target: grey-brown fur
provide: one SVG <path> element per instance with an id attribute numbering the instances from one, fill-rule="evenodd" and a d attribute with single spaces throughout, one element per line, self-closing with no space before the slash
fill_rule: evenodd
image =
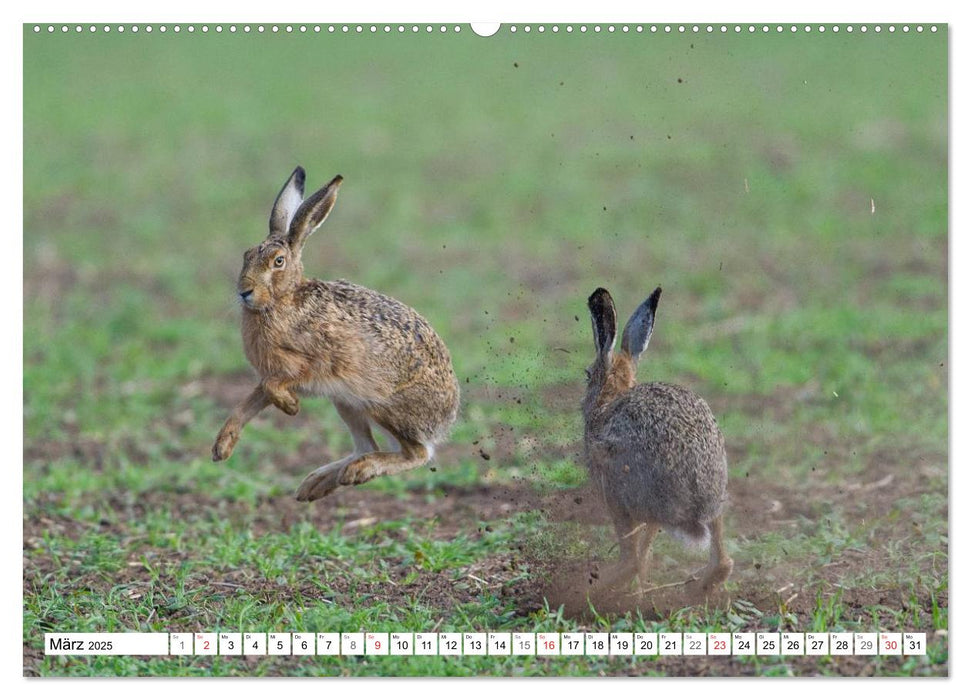
<path id="1" fill-rule="evenodd" d="M 635 574 L 643 586 L 647 575 L 651 544 L 656 533 L 662 528 L 699 543 L 711 541 L 711 560 L 701 575 L 701 586 L 707 591 L 726 580 L 733 566 L 723 549 L 721 513 L 726 499 L 727 463 L 723 437 L 707 402 L 686 388 L 664 383 L 636 384 L 635 372 L 638 359 L 650 340 L 660 288 L 631 315 L 619 352 L 613 352 L 617 317 L 608 291 L 598 288 L 589 300 L 597 356 L 588 371 L 588 389 L 583 403 L 585 457 L 591 477 L 601 492 L 613 520 L 621 546 L 621 567 L 611 583 L 626 581 Z"/>
<path id="2" fill-rule="evenodd" d="M 301 254 L 306 240 L 329 215 L 342 182 L 341 176 L 303 200 L 304 171 L 298 166 L 280 192 L 270 216 L 268 238 L 246 252 L 237 287 L 242 304 L 242 331 L 245 354 L 260 376 L 260 384 L 233 411 L 217 437 L 212 452 L 215 461 L 229 458 L 246 423 L 271 403 L 290 416 L 299 412 L 299 396 L 329 396 L 353 438 L 354 453 L 312 471 L 297 490 L 298 500 L 316 500 L 339 488 L 419 466 L 431 459 L 435 445 L 446 437 L 459 409 L 459 389 L 447 347 L 424 318 L 408 306 L 384 294 L 341 280 L 327 282 L 303 277 Z M 380 451 L 371 431 L 377 425 L 393 439 L 392 449 Z"/>

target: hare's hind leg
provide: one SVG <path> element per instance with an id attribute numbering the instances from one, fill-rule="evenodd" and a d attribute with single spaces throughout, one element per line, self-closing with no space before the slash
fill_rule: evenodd
<path id="1" fill-rule="evenodd" d="M 648 583 L 648 574 L 650 567 L 653 542 L 661 528 L 659 524 L 653 521 L 647 521 L 639 526 L 641 530 L 637 533 L 636 552 L 638 566 L 636 578 L 637 587 L 636 596 L 641 598 Z"/>
<path id="2" fill-rule="evenodd" d="M 642 524 L 637 524 L 624 513 L 612 512 L 611 514 L 618 539 L 620 553 L 618 562 L 609 568 L 602 579 L 593 586 L 594 593 L 609 592 L 613 593 L 629 584 L 636 574 L 638 567 L 638 558 L 644 534 L 644 528 Z"/>
<path id="3" fill-rule="evenodd" d="M 376 451 L 362 455 L 349 464 L 341 475 L 340 480 L 340 485 L 354 485 L 364 483 L 379 476 L 392 475 L 418 467 L 428 462 L 431 456 L 429 449 L 424 444 L 392 434 L 401 446 L 400 451 L 393 452 L 387 451 Z"/>
<path id="4" fill-rule="evenodd" d="M 351 434 L 354 443 L 355 457 L 371 452 L 378 451 L 378 446 L 374 439 L 368 417 L 364 412 L 334 398 L 333 403 L 343 421 Z"/>
<path id="5" fill-rule="evenodd" d="M 733 569 L 733 560 L 724 552 L 724 545 L 722 515 L 718 515 L 709 525 L 711 537 L 709 563 L 701 573 L 701 587 L 706 592 L 723 583 L 729 576 Z"/>
<path id="6" fill-rule="evenodd" d="M 300 485 L 296 494 L 297 501 L 312 501 L 326 496 L 341 486 L 341 480 L 345 468 L 364 454 L 376 451 L 378 447 L 373 437 L 367 415 L 363 412 L 335 398 L 332 403 L 351 434 L 354 445 L 354 452 L 346 457 L 318 468 L 309 474 Z"/>
<path id="7" fill-rule="evenodd" d="M 318 468 L 307 475 L 299 487 L 295 495 L 296 500 L 305 502 L 319 499 L 333 492 L 341 485 L 340 479 L 344 469 L 356 459 L 359 455 L 353 454 Z"/>

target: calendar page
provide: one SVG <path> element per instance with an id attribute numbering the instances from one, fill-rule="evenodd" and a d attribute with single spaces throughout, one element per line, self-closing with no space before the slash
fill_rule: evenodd
<path id="1" fill-rule="evenodd" d="M 335 22 L 323 7 L 303 22 L 194 22 L 30 21 L 23 24 L 23 675 L 44 677 L 849 676 L 949 676 L 948 349 L 949 25 L 945 22 Z"/>

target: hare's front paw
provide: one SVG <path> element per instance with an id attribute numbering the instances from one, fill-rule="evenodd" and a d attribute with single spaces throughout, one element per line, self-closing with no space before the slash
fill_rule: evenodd
<path id="1" fill-rule="evenodd" d="M 220 432 L 212 448 L 212 458 L 214 462 L 222 461 L 230 457 L 239 438 L 239 431 L 232 426 L 226 426 Z"/>
<path id="2" fill-rule="evenodd" d="M 271 396 L 271 400 L 275 406 L 289 416 L 294 416 L 299 412 L 300 408 L 299 398 L 288 392 L 281 392 Z"/>
<path id="3" fill-rule="evenodd" d="M 341 476 L 346 460 L 341 461 L 318 468 L 309 474 L 300 485 L 295 495 L 297 501 L 309 502 L 325 497 L 341 486 Z"/>

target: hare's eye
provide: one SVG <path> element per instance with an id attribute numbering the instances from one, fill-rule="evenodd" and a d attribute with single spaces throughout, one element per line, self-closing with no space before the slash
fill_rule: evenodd
<path id="1" fill-rule="evenodd" d="M 282 268 L 285 263 L 285 257 L 281 255 L 282 256 L 277 256 L 274 261 L 274 266 L 277 268 Z"/>

